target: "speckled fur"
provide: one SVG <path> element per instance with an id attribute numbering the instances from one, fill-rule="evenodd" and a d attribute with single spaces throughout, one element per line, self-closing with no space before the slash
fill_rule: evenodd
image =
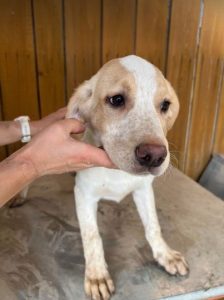
<path id="1" fill-rule="evenodd" d="M 95 145 L 102 145 L 114 163 L 118 166 L 120 170 L 111 170 L 103 168 L 93 168 L 78 172 L 74 191 L 76 200 L 77 213 L 80 225 L 86 262 L 85 287 L 85 292 L 94 299 L 109 299 L 114 290 L 114 286 L 109 274 L 105 260 L 102 242 L 98 229 L 96 217 L 97 203 L 102 198 L 119 202 L 128 194 L 132 194 L 145 229 L 146 238 L 152 248 L 154 258 L 171 274 L 179 273 L 184 276 L 187 272 L 187 263 L 180 253 L 170 249 L 162 237 L 160 228 L 156 213 L 152 183 L 154 176 L 161 175 L 168 167 L 170 158 L 166 133 L 172 126 L 177 116 L 179 109 L 178 99 L 172 87 L 157 68 L 145 60 L 136 56 L 131 55 L 120 59 L 115 59 L 103 66 L 96 75 L 79 87 L 72 97 L 69 103 L 67 117 L 72 118 L 82 118 L 88 123 Z M 146 168 L 140 165 L 135 158 L 135 148 L 142 143 L 152 143 L 166 146 L 168 154 L 162 165 L 149 172 Z M 126 103 L 123 109 L 114 109 L 105 101 L 106 97 L 125 93 Z M 170 99 L 171 105 L 169 111 L 165 114 L 161 114 L 160 105 L 164 98 Z"/>

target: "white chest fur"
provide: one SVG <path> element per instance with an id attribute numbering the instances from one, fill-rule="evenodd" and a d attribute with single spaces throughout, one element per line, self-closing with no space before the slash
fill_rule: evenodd
<path id="1" fill-rule="evenodd" d="M 99 199 L 113 200 L 118 202 L 122 200 L 125 196 L 144 185 L 148 185 L 153 182 L 154 177 L 151 175 L 144 176 L 140 176 L 132 175 L 120 170 L 116 170 L 108 169 L 101 167 L 93 168 L 78 172 L 76 179 L 76 185 L 86 194 L 91 195 L 91 197 Z"/>

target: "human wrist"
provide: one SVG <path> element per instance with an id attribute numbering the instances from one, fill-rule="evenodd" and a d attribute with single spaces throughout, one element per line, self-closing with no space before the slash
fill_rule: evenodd
<path id="1" fill-rule="evenodd" d="M 34 136 L 35 135 L 42 130 L 42 128 L 40 122 L 41 121 L 31 121 L 30 124 L 31 136 Z"/>
<path id="2" fill-rule="evenodd" d="M 40 175 L 37 170 L 32 160 L 28 154 L 25 148 L 26 148 L 26 146 L 14 153 L 5 160 L 6 162 L 9 166 L 13 166 L 21 172 L 23 180 L 29 182 L 30 182 L 40 177 Z"/>
<path id="3" fill-rule="evenodd" d="M 6 121 L 4 125 L 8 127 L 8 136 L 10 136 L 10 142 L 14 142 L 20 140 L 22 136 L 21 127 L 19 122 L 17 121 Z"/>

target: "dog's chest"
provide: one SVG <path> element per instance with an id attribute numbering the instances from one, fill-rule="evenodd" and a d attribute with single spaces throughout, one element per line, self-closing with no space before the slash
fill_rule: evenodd
<path id="1" fill-rule="evenodd" d="M 135 176 L 119 170 L 112 170 L 104 168 L 93 168 L 79 172 L 78 172 L 76 180 L 76 185 L 84 191 L 87 197 L 91 197 L 100 199 L 111 200 L 119 202 L 126 196 L 142 186 L 144 183 L 150 184 L 153 180 L 153 176 Z"/>

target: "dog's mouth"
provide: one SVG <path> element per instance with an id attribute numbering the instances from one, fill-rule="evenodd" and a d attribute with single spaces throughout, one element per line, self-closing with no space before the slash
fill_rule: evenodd
<path id="1" fill-rule="evenodd" d="M 156 176 L 161 175 L 162 171 L 161 173 L 161 167 L 148 167 L 150 168 L 138 166 L 136 167 L 135 168 L 135 169 L 133 173 L 137 175 L 144 175 L 142 176 L 150 175 L 150 174 L 154 176 Z"/>
<path id="2" fill-rule="evenodd" d="M 136 155 L 131 159 L 132 161 L 127 167 L 119 162 L 115 163 L 113 160 L 113 159 L 109 154 L 103 144 L 99 143 L 101 144 L 98 148 L 103 150 L 104 151 L 108 154 L 112 161 L 118 168 L 119 169 L 131 174 L 135 175 L 144 176 L 152 174 L 150 175 L 154 176 L 159 176 L 163 174 L 165 172 L 166 168 L 164 165 L 166 159 L 162 159 L 164 160 L 160 162 L 162 163 L 157 163 L 157 164 L 154 162 L 157 166 L 153 165 L 150 166 L 147 164 L 140 163 L 139 160 L 136 159 Z"/>

